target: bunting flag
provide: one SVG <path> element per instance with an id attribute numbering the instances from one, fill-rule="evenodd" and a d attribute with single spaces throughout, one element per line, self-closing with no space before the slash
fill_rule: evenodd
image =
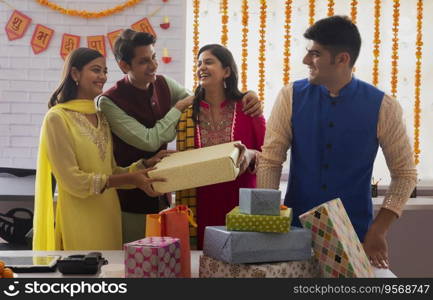
<path id="1" fill-rule="evenodd" d="M 31 39 L 31 43 L 32 49 L 35 54 L 38 54 L 46 50 L 48 47 L 54 33 L 54 30 L 40 24 L 37 24 L 33 33 L 33 35 Z"/>
<path id="2" fill-rule="evenodd" d="M 30 24 L 32 20 L 31 18 L 27 16 L 16 10 L 14 10 L 6 25 L 5 29 L 9 40 L 12 41 L 23 37 Z"/>
<path id="3" fill-rule="evenodd" d="M 32 22 L 32 19 L 9 5 L 13 10 L 11 15 L 5 27 L 5 30 L 10 41 L 22 38 Z M 55 31 L 48 27 L 37 23 L 31 39 L 31 46 L 34 53 L 38 54 L 46 50 L 49 46 L 51 40 L 54 35 Z M 80 46 L 81 37 L 79 36 L 65 33 L 62 36 L 62 40 L 60 48 L 60 55 L 64 61 L 69 53 Z M 107 55 L 104 35 L 98 35 L 96 36 L 87 36 L 87 46 L 100 52 L 105 56 Z M 156 33 L 148 18 L 144 17 L 130 26 L 135 30 L 142 32 L 147 32 L 156 37 Z M 119 29 L 106 34 L 111 48 L 114 52 L 114 44 L 119 35 L 122 33 L 123 29 Z M 149 14 L 150 17 L 156 14 L 161 8 L 157 8 L 153 13 Z M 164 22 L 168 21 L 168 17 L 164 17 Z M 163 28 L 168 24 L 164 24 Z"/>
<path id="4" fill-rule="evenodd" d="M 113 31 L 108 33 L 107 36 L 110 46 L 113 52 L 114 52 L 114 44 L 116 40 L 120 35 L 123 31 L 122 29 L 118 29 L 120 30 Z"/>
<path id="5" fill-rule="evenodd" d="M 88 47 L 90 48 L 98 51 L 105 56 L 106 56 L 105 38 L 104 35 L 99 35 L 95 36 L 88 36 L 87 39 Z"/>
<path id="6" fill-rule="evenodd" d="M 61 46 L 60 50 L 60 54 L 64 61 L 65 60 L 68 54 L 80 46 L 80 36 L 73 35 L 69 34 L 64 34 L 63 33 Z"/>
<path id="7" fill-rule="evenodd" d="M 155 38 L 156 36 L 156 34 L 153 28 L 148 19 L 149 18 L 144 18 L 131 25 L 131 28 L 136 31 L 145 32 L 152 34 Z"/>

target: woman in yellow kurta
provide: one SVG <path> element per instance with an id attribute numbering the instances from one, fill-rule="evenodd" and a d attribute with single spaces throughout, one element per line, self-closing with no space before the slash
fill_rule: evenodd
<path id="1" fill-rule="evenodd" d="M 70 54 L 65 63 L 63 78 L 59 87 L 52 96 L 49 104 L 51 108 L 46 115 L 41 130 L 36 181 L 33 250 L 114 250 L 122 248 L 121 212 L 116 190 L 110 188 L 128 185 L 137 186 L 149 194 L 154 195 L 151 183 L 162 179 L 148 179 L 147 168 L 169 153 L 163 152 L 146 161 L 141 160 L 127 168 L 118 167 L 114 161 L 110 128 L 104 116 L 96 111 L 93 99 L 102 92 L 102 88 L 106 80 L 106 68 L 105 59 L 99 52 L 86 48 L 78 48 Z M 54 215 L 51 184 L 51 171 L 58 182 L 58 195 L 54 221 Z"/>

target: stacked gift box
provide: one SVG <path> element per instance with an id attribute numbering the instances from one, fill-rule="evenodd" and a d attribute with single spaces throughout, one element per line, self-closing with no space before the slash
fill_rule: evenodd
<path id="1" fill-rule="evenodd" d="M 239 205 L 226 215 L 226 226 L 207 226 L 205 232 L 203 255 L 200 258 L 199 277 L 271 277 L 275 278 L 302 277 L 319 277 L 320 269 L 312 253 L 311 244 L 311 230 L 291 227 L 292 213 L 290 208 L 280 206 L 281 192 L 276 190 L 262 189 L 240 189 L 240 196 Z"/>
<path id="2" fill-rule="evenodd" d="M 150 237 L 124 244 L 125 266 L 125 278 L 172 278 L 181 277 L 181 259 L 180 241 L 178 238 L 166 237 Z"/>
<path id="3" fill-rule="evenodd" d="M 341 200 L 337 198 L 315 207 L 298 217 L 304 227 L 312 231 L 314 253 L 321 267 L 323 277 L 330 277 L 334 278 L 347 277 L 375 277 L 374 271 L 353 227 Z"/>

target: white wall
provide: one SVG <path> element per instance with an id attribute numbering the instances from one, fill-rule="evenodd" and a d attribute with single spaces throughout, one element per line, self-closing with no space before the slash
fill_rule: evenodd
<path id="1" fill-rule="evenodd" d="M 433 1 L 424 1 L 423 37 L 424 41 L 422 67 L 421 108 L 421 154 L 418 168 L 420 184 L 433 186 L 433 120 L 433 68 L 433 58 L 431 54 L 433 49 L 433 17 Z M 397 99 L 403 108 L 410 140 L 413 144 L 413 116 L 416 22 L 416 0 L 401 0 L 399 43 L 399 66 Z M 285 1 L 271 1 L 267 1 L 266 58 L 265 113 L 265 117 L 269 117 L 275 98 L 282 85 L 283 48 L 284 44 L 283 29 L 285 14 Z M 292 6 L 290 80 L 297 80 L 307 77 L 307 67 L 302 64 L 306 44 L 302 35 L 308 27 L 309 0 L 295 0 Z M 367 82 L 372 82 L 372 75 L 374 20 L 374 0 L 363 0 L 358 2 L 357 22 L 363 42 L 359 59 L 356 64 L 355 76 Z M 391 88 L 390 84 L 392 35 L 392 1 L 382 1 L 381 22 L 381 42 L 379 64 L 379 88 L 390 94 Z M 200 11 L 200 46 L 210 43 L 220 43 L 221 29 L 221 17 L 219 13 L 219 0 L 202 0 Z M 248 1 L 250 8 L 249 27 L 248 88 L 257 91 L 258 75 L 258 52 L 259 0 Z M 241 4 L 242 0 L 231 0 L 229 4 L 229 19 L 228 48 L 233 52 L 239 68 L 241 60 Z M 193 14 L 191 1 L 188 1 L 186 67 L 186 86 L 191 88 L 193 82 L 192 71 L 192 26 Z M 382 152 L 379 151 L 373 174 L 374 178 L 382 178 L 381 184 L 389 184 L 390 178 Z M 335 0 L 334 14 L 350 15 L 350 0 Z M 315 20 L 326 17 L 328 1 L 316 0 Z"/>
<path id="2" fill-rule="evenodd" d="M 33 19 L 32 23 L 24 37 L 13 41 L 8 41 L 4 28 L 12 12 L 11 8 L 0 2 L 0 167 L 35 168 L 38 142 L 39 130 L 44 114 L 47 110 L 47 103 L 50 95 L 58 83 L 63 61 L 59 54 L 62 34 L 67 33 L 81 36 L 81 46 L 86 46 L 86 35 L 104 35 L 112 31 L 127 27 L 161 7 L 160 11 L 154 16 L 149 18 L 158 37 L 156 46 L 157 56 L 162 57 L 162 47 L 167 47 L 174 60 L 169 64 L 159 63 L 159 72 L 172 77 L 182 83 L 184 82 L 185 32 L 185 16 L 186 2 L 179 0 L 171 0 L 166 3 L 160 0 L 144 0 L 135 6 L 115 15 L 99 19 L 86 19 L 62 15 L 38 4 L 33 0 L 6 0 L 12 6 Z M 55 34 L 48 49 L 38 55 L 33 54 L 30 44 L 31 36 L 37 23 L 45 25 L 55 30 Z M 112 0 L 68 1 L 56 0 L 55 3 L 71 9 L 85 9 L 89 11 L 98 11 L 116 6 L 120 1 Z M 123 76 L 115 61 L 107 39 L 106 39 L 108 75 L 108 80 L 105 86 L 105 90 Z M 171 27 L 167 30 L 161 29 L 159 25 L 166 14 L 170 18 Z"/>

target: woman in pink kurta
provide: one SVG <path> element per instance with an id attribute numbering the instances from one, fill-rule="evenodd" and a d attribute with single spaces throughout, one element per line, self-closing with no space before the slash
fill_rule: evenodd
<path id="1" fill-rule="evenodd" d="M 256 188 L 255 168 L 256 156 L 260 150 L 264 140 L 265 130 L 265 120 L 263 116 L 253 117 L 246 115 L 243 111 L 243 105 L 241 99 L 245 95 L 238 90 L 238 77 L 237 68 L 232 55 L 228 49 L 220 45 L 213 44 L 204 46 L 199 50 L 197 75 L 200 83 L 195 92 L 195 97 L 192 111 L 192 118 L 194 122 L 194 148 L 200 148 L 235 141 L 242 141 L 239 146 L 241 153 L 239 162 L 240 166 L 240 174 L 236 180 L 229 182 L 201 187 L 196 189 L 197 242 L 198 250 L 203 248 L 204 231 L 206 226 L 216 226 L 225 225 L 225 215 L 239 204 L 239 188 Z"/>

